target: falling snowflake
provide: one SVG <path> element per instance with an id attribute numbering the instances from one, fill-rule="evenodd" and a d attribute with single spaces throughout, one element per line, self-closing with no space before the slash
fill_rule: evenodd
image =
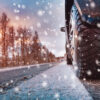
<path id="1" fill-rule="evenodd" d="M 25 9 L 27 7 L 24 5 L 22 5 L 22 9 Z"/>
<path id="2" fill-rule="evenodd" d="M 46 81 L 45 80 L 42 84 L 42 85 L 44 88 L 48 86 L 46 85 L 48 85 Z"/>
<path id="3" fill-rule="evenodd" d="M 28 16 L 25 18 L 30 19 L 30 17 Z"/>
<path id="4" fill-rule="evenodd" d="M 21 5 L 20 4 L 17 5 L 19 9 L 20 7 L 21 9 Z"/>
<path id="5" fill-rule="evenodd" d="M 32 67 L 28 66 L 28 70 Z"/>
<path id="6" fill-rule="evenodd" d="M 77 34 L 76 36 L 75 34 L 75 38 L 78 38 Z"/>
<path id="7" fill-rule="evenodd" d="M 67 44 L 67 48 L 70 48 L 70 46 L 71 45 Z"/>
<path id="8" fill-rule="evenodd" d="M 90 4 L 91 8 L 95 8 L 95 6 L 96 6 L 94 2 L 91 2 Z"/>
<path id="9" fill-rule="evenodd" d="M 100 72 L 100 69 L 97 69 L 98 72 Z"/>
<path id="10" fill-rule="evenodd" d="M 13 3 L 13 6 L 16 6 L 16 3 Z"/>
<path id="11" fill-rule="evenodd" d="M 11 80 L 10 79 L 10 83 L 13 83 L 15 81 Z"/>
<path id="12" fill-rule="evenodd" d="M 47 12 L 50 14 L 48 15 L 52 15 L 52 11 Z"/>
<path id="13" fill-rule="evenodd" d="M 21 17 L 17 16 L 14 18 L 18 21 L 20 18 Z"/>
<path id="14" fill-rule="evenodd" d="M 37 24 L 38 29 L 39 28 L 41 28 L 41 23 L 39 21 Z"/>
<path id="15" fill-rule="evenodd" d="M 7 82 L 6 85 L 7 86 L 10 84 Z"/>
<path id="16" fill-rule="evenodd" d="M 74 70 L 77 71 L 78 70 L 78 66 L 74 66 Z"/>
<path id="17" fill-rule="evenodd" d="M 87 8 L 89 5 L 87 2 L 86 4 Z"/>
<path id="18" fill-rule="evenodd" d="M 46 74 L 42 74 L 43 78 L 47 78 L 47 75 Z"/>
<path id="19" fill-rule="evenodd" d="M 40 10 L 37 12 L 38 16 L 44 16 L 42 15 L 46 12 L 42 10 Z"/>
<path id="20" fill-rule="evenodd" d="M 1 89 L 0 87 L 0 93 L 4 92 L 3 91 L 2 87 Z"/>
<path id="21" fill-rule="evenodd" d="M 92 74 L 92 73 L 89 69 L 87 72 L 87 75 L 91 76 Z"/>
<path id="22" fill-rule="evenodd" d="M 100 23 L 97 23 L 97 27 L 100 28 Z"/>
<path id="23" fill-rule="evenodd" d="M 20 11 L 21 10 L 15 9 L 14 8 L 14 13 L 19 13 Z"/>
<path id="24" fill-rule="evenodd" d="M 39 3 L 40 2 L 36 1 L 36 5 L 39 5 Z"/>
<path id="25" fill-rule="evenodd" d="M 21 90 L 17 87 L 15 87 L 14 90 L 15 92 L 19 92 Z"/>
<path id="26" fill-rule="evenodd" d="M 49 35 L 48 34 L 47 31 L 44 31 L 45 36 Z"/>
<path id="27" fill-rule="evenodd" d="M 96 61 L 95 61 L 98 66 L 100 66 L 100 62 L 97 58 Z"/>
<path id="28" fill-rule="evenodd" d="M 54 98 L 59 98 L 60 97 L 59 93 L 55 93 Z"/>

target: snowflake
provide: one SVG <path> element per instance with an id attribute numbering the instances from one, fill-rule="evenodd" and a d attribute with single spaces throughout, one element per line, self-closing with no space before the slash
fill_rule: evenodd
<path id="1" fill-rule="evenodd" d="M 74 80 L 76 79 L 76 77 L 73 73 L 73 75 L 71 75 L 71 79 Z"/>
<path id="2" fill-rule="evenodd" d="M 19 9 L 20 7 L 21 9 L 21 5 L 20 4 L 17 5 Z"/>
<path id="3" fill-rule="evenodd" d="M 98 72 L 100 72 L 100 69 L 97 69 Z"/>
<path id="4" fill-rule="evenodd" d="M 71 45 L 67 44 L 67 48 L 71 47 L 69 46 Z"/>
<path id="5" fill-rule="evenodd" d="M 13 3 L 13 6 L 16 6 L 16 3 Z"/>
<path id="6" fill-rule="evenodd" d="M 37 24 L 38 29 L 39 28 L 41 28 L 41 23 L 39 21 Z"/>
<path id="7" fill-rule="evenodd" d="M 97 58 L 96 61 L 95 61 L 98 66 L 100 66 L 100 62 Z"/>
<path id="8" fill-rule="evenodd" d="M 87 2 L 86 4 L 87 8 L 89 5 Z"/>
<path id="9" fill-rule="evenodd" d="M 20 91 L 18 87 L 15 87 L 14 90 L 15 92 L 19 92 Z"/>
<path id="10" fill-rule="evenodd" d="M 97 27 L 100 28 L 100 23 L 97 23 Z"/>
<path id="11" fill-rule="evenodd" d="M 47 87 L 48 84 L 45 80 L 42 84 L 43 87 Z"/>
<path id="12" fill-rule="evenodd" d="M 47 37 L 48 34 L 47 31 L 44 31 L 44 33 Z"/>
<path id="13" fill-rule="evenodd" d="M 78 38 L 77 34 L 76 36 L 75 34 L 75 38 Z"/>
<path id="14" fill-rule="evenodd" d="M 10 79 L 10 83 L 13 83 L 15 81 L 11 80 Z"/>
<path id="15" fill-rule="evenodd" d="M 92 8 L 96 8 L 94 7 L 96 6 L 94 2 L 91 2 L 90 5 Z"/>
<path id="16" fill-rule="evenodd" d="M 74 69 L 76 72 L 78 70 L 78 66 L 75 66 Z"/>
<path id="17" fill-rule="evenodd" d="M 50 14 L 48 15 L 52 15 L 52 11 L 47 12 Z"/>
<path id="18" fill-rule="evenodd" d="M 14 13 L 19 13 L 20 11 L 21 10 L 15 9 L 14 8 Z"/>
<path id="19" fill-rule="evenodd" d="M 89 69 L 87 72 L 87 75 L 91 76 L 92 74 L 92 73 Z"/>
<path id="20" fill-rule="evenodd" d="M 28 93 L 28 96 L 32 95 L 30 94 L 32 93 Z"/>
<path id="21" fill-rule="evenodd" d="M 30 19 L 30 17 L 28 16 L 25 18 Z"/>
<path id="22" fill-rule="evenodd" d="M 0 87 L 0 93 L 4 92 L 3 91 L 2 87 L 1 89 Z"/>
<path id="23" fill-rule="evenodd" d="M 79 36 L 78 39 L 80 42 L 82 40 L 81 36 Z"/>
<path id="24" fill-rule="evenodd" d="M 39 3 L 40 2 L 36 1 L 36 5 L 39 5 Z"/>
<path id="25" fill-rule="evenodd" d="M 30 66 L 28 66 L 28 69 L 30 69 Z"/>
<path id="26" fill-rule="evenodd" d="M 10 83 L 6 83 L 6 86 L 10 85 L 8 84 Z"/>
<path id="27" fill-rule="evenodd" d="M 22 5 L 22 9 L 25 9 L 27 7 L 24 5 Z"/>
<path id="28" fill-rule="evenodd" d="M 15 19 L 18 20 L 21 18 L 18 16 L 16 16 Z"/>
<path id="29" fill-rule="evenodd" d="M 83 81 L 86 81 L 86 78 L 83 78 Z"/>
<path id="30" fill-rule="evenodd" d="M 42 74 L 43 78 L 47 78 L 47 75 L 46 74 Z"/>
<path id="31" fill-rule="evenodd" d="M 59 93 L 55 93 L 54 98 L 59 98 L 60 97 Z"/>
<path id="32" fill-rule="evenodd" d="M 38 16 L 44 16 L 42 15 L 46 12 L 42 10 L 40 10 L 37 12 Z"/>

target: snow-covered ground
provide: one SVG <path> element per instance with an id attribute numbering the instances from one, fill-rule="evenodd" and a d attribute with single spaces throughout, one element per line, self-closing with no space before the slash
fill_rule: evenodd
<path id="1" fill-rule="evenodd" d="M 25 81 L 21 84 L 14 88 L 9 90 L 3 94 L 0 95 L 0 100 L 92 100 L 92 98 L 83 85 L 80 81 L 75 75 L 71 67 L 72 66 L 66 66 L 66 64 L 64 63 L 60 63 L 62 64 L 56 65 L 56 66 L 51 68 L 36 76 L 29 80 Z M 2 92 L 4 91 L 2 90 L 1 90 Z"/>

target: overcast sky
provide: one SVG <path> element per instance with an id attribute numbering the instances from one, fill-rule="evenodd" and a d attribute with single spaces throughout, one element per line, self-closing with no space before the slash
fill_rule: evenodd
<path id="1" fill-rule="evenodd" d="M 19 25 L 28 27 L 32 30 L 33 34 L 35 30 L 37 30 L 40 37 L 41 42 L 47 46 L 49 50 L 53 52 L 56 56 L 63 56 L 65 52 L 65 34 L 61 32 L 60 31 L 60 27 L 63 26 L 64 26 L 64 0 L 0 0 L 0 15 L 3 12 L 7 13 L 8 17 L 11 19 L 10 24 L 16 26 L 14 27 L 18 27 Z"/>

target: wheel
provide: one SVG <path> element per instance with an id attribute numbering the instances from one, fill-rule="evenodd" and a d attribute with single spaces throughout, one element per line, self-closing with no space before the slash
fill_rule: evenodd
<path id="1" fill-rule="evenodd" d="M 72 62 L 71 58 L 69 58 L 68 54 L 66 57 L 67 63 L 68 65 L 72 65 Z"/>
<path id="2" fill-rule="evenodd" d="M 71 52 L 74 52 L 72 53 L 73 63 L 76 64 L 78 67 L 78 72 L 77 70 L 78 77 L 83 78 L 95 78 L 100 79 L 100 29 L 96 28 L 93 28 L 92 25 L 89 25 L 82 21 L 81 17 L 75 5 L 73 5 L 70 16 L 70 21 L 69 30 L 70 28 L 69 35 L 69 39 L 71 47 L 70 48 Z"/>

